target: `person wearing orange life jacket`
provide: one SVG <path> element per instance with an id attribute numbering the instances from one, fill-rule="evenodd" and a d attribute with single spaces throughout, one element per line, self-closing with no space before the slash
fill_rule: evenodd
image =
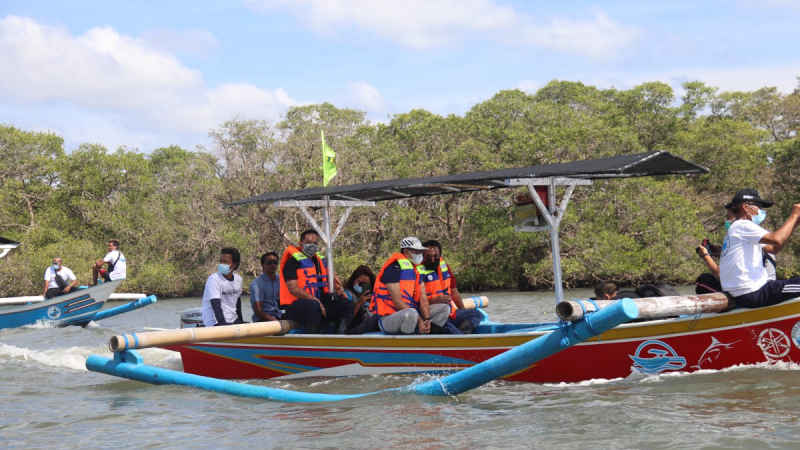
<path id="1" fill-rule="evenodd" d="M 417 331 L 422 334 L 430 334 L 432 326 L 441 328 L 445 325 L 449 314 L 449 306 L 445 304 L 429 305 L 425 290 L 415 266 L 422 262 L 425 248 L 417 237 L 407 237 L 402 239 L 399 252 L 393 254 L 383 266 L 376 280 L 370 304 L 370 311 L 379 317 L 379 328 L 387 334 L 411 334 Z"/>
<path id="2" fill-rule="evenodd" d="M 286 309 L 285 319 L 298 322 L 303 329 L 310 331 L 318 331 L 323 320 L 334 322 L 347 318 L 352 314 L 352 310 L 348 310 L 348 301 L 336 301 L 328 285 L 328 274 L 325 260 L 318 255 L 320 235 L 314 230 L 309 229 L 303 232 L 298 246 L 289 245 L 281 258 L 279 271 L 280 281 L 280 307 Z M 344 296 L 344 292 L 337 278 L 335 282 L 335 290 L 340 296 Z"/>
<path id="3" fill-rule="evenodd" d="M 427 293 L 431 304 L 445 303 L 449 305 L 451 310 L 448 322 L 444 327 L 451 333 L 456 334 L 473 332 L 483 318 L 482 314 L 476 310 L 465 309 L 461 296 L 456 284 L 456 277 L 452 270 L 442 257 L 441 244 L 435 240 L 429 240 L 422 244 L 428 249 L 424 253 L 423 263 L 418 269 L 423 276 Z"/>

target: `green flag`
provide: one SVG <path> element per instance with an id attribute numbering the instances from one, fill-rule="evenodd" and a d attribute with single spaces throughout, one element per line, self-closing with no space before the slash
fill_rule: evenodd
<path id="1" fill-rule="evenodd" d="M 323 171 L 323 186 L 327 186 L 330 180 L 337 175 L 337 171 L 335 161 L 336 155 L 333 149 L 325 143 L 324 131 L 321 131 L 322 149 L 322 157 L 323 163 L 322 167 Z"/>

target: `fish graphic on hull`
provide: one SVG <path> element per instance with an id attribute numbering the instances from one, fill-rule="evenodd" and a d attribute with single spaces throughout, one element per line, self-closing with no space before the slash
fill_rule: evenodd
<path id="1" fill-rule="evenodd" d="M 631 369 L 648 374 L 656 374 L 668 371 L 675 371 L 683 369 L 686 365 L 686 358 L 678 355 L 669 345 L 659 340 L 647 340 L 639 345 L 634 355 L 628 355 L 634 363 Z"/>
<path id="2" fill-rule="evenodd" d="M 739 342 L 739 340 L 728 343 L 722 343 L 716 338 L 712 336 L 711 344 L 705 350 L 698 359 L 698 363 L 691 368 L 701 369 L 705 366 L 707 368 L 720 358 L 722 350 L 728 349 L 732 348 L 735 343 Z"/>

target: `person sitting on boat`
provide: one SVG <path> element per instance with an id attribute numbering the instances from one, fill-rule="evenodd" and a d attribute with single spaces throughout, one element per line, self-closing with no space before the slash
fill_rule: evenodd
<path id="1" fill-rule="evenodd" d="M 352 318 L 346 328 L 346 334 L 360 334 L 378 330 L 378 317 L 369 312 L 369 303 L 372 296 L 373 288 L 375 281 L 375 275 L 369 267 L 365 265 L 361 265 L 356 268 L 344 285 L 344 292 L 347 298 L 353 305 L 353 313 Z"/>
<path id="2" fill-rule="evenodd" d="M 722 250 L 720 246 L 713 245 L 705 238 L 695 250 L 709 269 L 710 274 L 706 273 L 702 274 L 696 279 L 696 294 L 719 292 L 723 290 L 719 281 L 720 274 L 719 265 L 713 258 L 719 258 Z M 762 262 L 767 273 L 767 280 L 776 280 L 776 263 L 775 256 L 779 249 L 773 245 L 761 243 L 760 245 L 762 252 Z M 736 218 L 732 208 L 726 208 L 726 223 L 732 223 Z"/>
<path id="3" fill-rule="evenodd" d="M 327 261 L 318 254 L 320 235 L 314 230 L 310 229 L 302 232 L 298 246 L 289 245 L 281 258 L 279 270 L 280 284 L 280 306 L 286 310 L 285 319 L 298 322 L 303 329 L 309 331 L 318 331 L 324 320 L 330 324 L 338 324 L 343 319 L 349 318 L 352 313 L 352 304 L 341 298 L 337 299 L 330 290 L 328 280 Z M 344 292 L 340 283 L 335 279 L 334 289 L 340 297 L 344 297 Z"/>
<path id="4" fill-rule="evenodd" d="M 721 286 L 735 301 L 737 306 L 752 307 L 769 306 L 800 295 L 800 277 L 784 280 L 769 280 L 764 264 L 761 244 L 772 245 L 772 250 L 779 251 L 788 240 L 800 221 L 800 202 L 793 205 L 789 217 L 777 230 L 770 232 L 758 225 L 767 217 L 764 209 L 772 206 L 773 202 L 763 200 L 755 189 L 744 189 L 737 192 L 730 203 L 725 207 L 732 210 L 734 219 L 726 222 L 727 232 L 723 242 L 719 266 Z"/>
<path id="5" fill-rule="evenodd" d="M 267 252 L 261 256 L 260 261 L 262 268 L 262 274 L 255 278 L 250 285 L 250 300 L 253 312 L 252 321 L 255 322 L 279 320 L 281 316 L 279 305 L 280 280 L 277 274 L 277 270 L 279 257 L 276 252 Z"/>
<path id="6" fill-rule="evenodd" d="M 417 270 L 421 273 L 430 305 L 442 303 L 450 305 L 450 315 L 445 327 L 451 334 L 472 333 L 482 319 L 481 313 L 473 309 L 465 309 L 460 293 L 457 288 L 455 275 L 442 256 L 441 244 L 435 240 L 428 240 L 422 245 L 428 249 L 424 251 L 423 264 L 419 266 Z"/>
<path id="7" fill-rule="evenodd" d="M 241 276 L 233 271 L 238 269 L 240 262 L 240 254 L 237 248 L 223 248 L 220 252 L 220 256 L 217 271 L 209 276 L 205 284 L 202 300 L 202 317 L 204 326 L 208 327 L 212 326 L 227 325 L 238 323 L 243 323 L 241 308 L 242 280 Z"/>
<path id="8" fill-rule="evenodd" d="M 618 291 L 617 285 L 612 282 L 606 281 L 597 284 L 594 289 L 595 295 L 595 300 L 612 300 L 617 299 Z"/>
<path id="9" fill-rule="evenodd" d="M 95 285 L 99 276 L 105 281 L 119 280 L 126 278 L 126 258 L 119 249 L 120 245 L 119 241 L 115 239 L 110 239 L 107 244 L 108 248 L 108 252 L 102 259 L 98 259 L 92 267 L 93 278 L 92 285 Z M 107 264 L 107 268 L 102 267 Z"/>
<path id="10" fill-rule="evenodd" d="M 44 286 L 42 296 L 47 299 L 51 298 L 71 292 L 78 287 L 78 281 L 72 270 L 62 264 L 62 258 L 57 257 L 52 260 L 52 265 L 45 270 L 44 277 Z"/>
<path id="11" fill-rule="evenodd" d="M 392 255 L 384 264 L 377 277 L 370 303 L 370 311 L 378 316 L 380 329 L 388 334 L 412 334 L 416 332 L 429 334 L 434 323 L 440 330 L 447 322 L 450 311 L 449 304 L 429 305 L 419 272 L 414 268 L 423 262 L 423 253 L 426 249 L 417 237 L 407 237 L 401 240 L 400 250 Z"/>

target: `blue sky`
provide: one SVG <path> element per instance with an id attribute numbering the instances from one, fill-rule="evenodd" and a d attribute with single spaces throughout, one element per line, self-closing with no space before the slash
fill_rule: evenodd
<path id="1" fill-rule="evenodd" d="M 800 1 L 785 0 L 556 2 L 547 1 L 453 0 L 278 0 L 89 2 L 77 1 L 61 2 L 2 0 L 0 12 L 0 123 L 29 130 L 52 131 L 64 137 L 67 151 L 84 142 L 99 143 L 113 150 L 122 145 L 148 152 L 157 147 L 175 144 L 192 149 L 199 145 L 210 146 L 208 131 L 232 118 L 277 120 L 292 105 L 325 102 L 366 111 L 372 121 L 386 121 L 393 115 L 421 107 L 439 114 L 460 114 L 502 89 L 518 88 L 532 92 L 554 79 L 574 80 L 601 87 L 627 89 L 647 81 L 663 81 L 673 86 L 679 96 L 681 82 L 698 79 L 723 90 L 751 90 L 772 85 L 787 93 L 796 87 L 800 70 Z"/>

